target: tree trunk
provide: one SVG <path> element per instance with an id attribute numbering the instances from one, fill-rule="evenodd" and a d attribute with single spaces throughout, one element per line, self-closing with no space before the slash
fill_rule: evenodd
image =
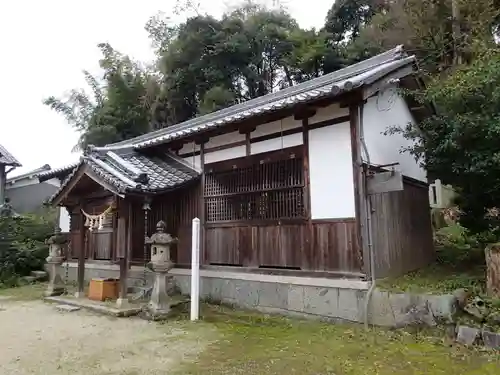
<path id="1" fill-rule="evenodd" d="M 490 297 L 495 298 L 500 298 L 500 243 L 492 244 L 486 247 L 485 252 L 487 271 L 487 292 Z"/>
<path id="2" fill-rule="evenodd" d="M 459 65 L 462 63 L 461 52 L 461 44 L 460 37 L 461 39 L 460 20 L 460 13 L 459 9 L 458 0 L 451 0 L 452 4 L 452 31 L 454 43 L 454 65 Z"/>

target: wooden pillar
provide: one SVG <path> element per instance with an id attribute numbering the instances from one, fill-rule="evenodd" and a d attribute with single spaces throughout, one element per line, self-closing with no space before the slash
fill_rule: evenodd
<path id="1" fill-rule="evenodd" d="M 245 134 L 245 140 L 246 152 L 246 156 L 250 156 L 251 154 L 251 134 L 252 133 L 248 132 L 246 133 Z"/>
<path id="2" fill-rule="evenodd" d="M 364 191 L 363 186 L 361 186 L 363 180 L 362 171 L 362 164 L 361 151 L 359 115 L 360 107 L 358 103 L 349 105 L 350 127 L 352 159 L 353 173 L 353 180 L 355 199 L 355 209 L 357 233 L 356 240 L 356 255 L 360 268 L 362 272 L 368 273 L 369 256 L 364 249 L 363 242 L 363 238 L 365 238 L 366 228 L 364 197 Z"/>
<path id="3" fill-rule="evenodd" d="M 309 119 L 316 114 L 316 109 L 311 107 L 304 107 L 297 110 L 293 118 L 298 121 L 301 120 L 302 124 L 303 151 L 302 156 L 303 164 L 302 168 L 303 172 L 304 189 L 303 191 L 304 215 L 306 219 L 306 223 L 303 227 L 303 250 L 301 253 L 300 265 L 302 270 L 313 270 L 317 268 L 317 265 L 313 263 L 315 258 L 314 253 L 314 229 L 312 224 L 311 203 L 310 180 L 309 147 Z"/>
<path id="4" fill-rule="evenodd" d="M 129 200 L 127 206 L 128 210 L 127 231 L 127 246 L 126 244 L 127 252 L 127 258 L 128 262 L 127 266 L 129 270 L 131 267 L 132 254 L 133 234 L 132 226 L 133 224 L 133 218 L 134 206 L 132 202 L 130 201 Z"/>
<path id="5" fill-rule="evenodd" d="M 201 256 L 200 263 L 203 264 L 207 261 L 208 257 L 206 246 L 205 229 L 206 218 L 205 215 L 205 201 L 204 197 L 205 191 L 205 147 L 206 139 L 202 139 L 198 142 L 200 145 L 200 164 L 201 172 L 200 195 L 199 207 L 200 223 L 200 252 Z"/>
<path id="6" fill-rule="evenodd" d="M 79 254 L 78 259 L 78 273 L 77 280 L 78 284 L 77 291 L 74 297 L 80 298 L 84 297 L 85 277 L 85 254 L 87 250 L 88 241 L 87 230 L 85 226 L 85 220 L 82 212 L 81 211 L 83 208 L 83 204 L 80 202 L 78 209 L 80 210 L 79 215 L 81 215 L 81 226 L 80 230 L 81 236 L 81 245 Z"/>
<path id="7" fill-rule="evenodd" d="M 117 304 L 119 307 L 127 302 L 128 286 L 128 246 L 127 248 L 128 240 L 128 233 L 130 229 L 127 223 L 127 218 L 129 211 L 129 202 L 122 200 L 123 206 L 118 210 L 116 252 L 117 257 L 119 261 L 120 276 L 119 277 L 120 282 L 119 297 Z"/>
<path id="8" fill-rule="evenodd" d="M 249 254 L 245 254 L 244 250 L 240 250 L 240 254 L 239 254 L 241 262 L 244 267 L 251 267 L 258 268 L 259 264 L 258 254 L 256 250 L 258 248 L 252 244 L 252 227 L 250 223 L 251 222 L 247 222 L 246 229 L 245 233 L 249 233 L 251 237 L 247 237 L 246 240 L 250 245 L 250 249 Z M 248 127 L 241 128 L 239 132 L 245 135 L 245 156 L 250 158 L 251 154 L 251 133 L 256 130 L 256 126 Z M 237 244 L 234 245 L 237 246 Z"/>
<path id="9" fill-rule="evenodd" d="M 314 229 L 312 224 L 311 207 L 310 176 L 309 151 L 309 118 L 307 117 L 302 119 L 303 131 L 303 167 L 304 189 L 304 209 L 307 220 L 304 235 L 304 251 L 302 256 L 301 265 L 302 270 L 310 270 L 316 268 L 314 264 L 311 264 L 312 260 L 316 258 L 313 253 L 314 251 Z"/>

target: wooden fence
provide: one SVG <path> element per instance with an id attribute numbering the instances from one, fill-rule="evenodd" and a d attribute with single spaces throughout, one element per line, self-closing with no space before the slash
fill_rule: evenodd
<path id="1" fill-rule="evenodd" d="M 373 244 L 375 254 L 375 274 L 377 278 L 392 276 L 398 276 L 427 265 L 435 259 L 429 203 L 428 185 L 404 178 L 404 191 L 378 194 L 371 196 L 373 212 L 372 218 Z"/>

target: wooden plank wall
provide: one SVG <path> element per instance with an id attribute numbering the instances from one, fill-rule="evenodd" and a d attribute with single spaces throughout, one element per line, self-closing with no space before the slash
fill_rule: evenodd
<path id="1" fill-rule="evenodd" d="M 372 195 L 372 206 L 374 211 L 372 217 L 373 243 L 375 254 L 375 274 L 377 278 L 399 276 L 427 265 L 435 259 L 435 252 L 433 244 L 429 202 L 427 185 L 414 182 L 404 179 L 404 191 Z"/>
<path id="2" fill-rule="evenodd" d="M 312 221 L 311 225 L 306 222 L 293 224 L 269 224 L 255 225 L 241 224 L 213 225 L 207 224 L 206 239 L 207 258 L 204 264 L 248 267 L 279 268 L 314 271 L 361 272 L 361 263 L 357 256 L 356 241 L 356 226 L 354 218 L 343 220 L 332 220 Z"/>
<path id="3" fill-rule="evenodd" d="M 172 258 L 175 263 L 188 265 L 191 261 L 192 218 L 199 216 L 199 199 L 200 185 L 198 180 L 196 183 L 158 197 L 152 202 L 148 226 L 148 235 L 154 233 L 157 222 L 161 220 L 165 221 L 167 225 L 167 232 L 177 237 L 179 240 L 178 244 L 172 249 Z M 140 211 L 138 215 L 144 215 Z"/>

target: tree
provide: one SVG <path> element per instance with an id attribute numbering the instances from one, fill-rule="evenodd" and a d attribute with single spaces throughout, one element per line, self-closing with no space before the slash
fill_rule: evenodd
<path id="1" fill-rule="evenodd" d="M 156 103 L 158 94 L 160 89 L 154 72 L 152 72 L 113 49 L 109 44 L 99 44 L 103 56 L 99 63 L 104 73 L 101 80 L 84 71 L 84 76 L 92 95 L 83 90 L 72 89 L 68 96 L 62 99 L 52 96 L 45 99 L 44 103 L 61 115 L 80 133 L 80 139 L 75 149 L 84 149 L 91 144 L 99 146 L 103 146 L 109 143 L 120 141 L 149 132 L 155 121 Z"/>
<path id="2" fill-rule="evenodd" d="M 420 67 L 431 75 L 445 73 L 456 64 L 455 55 L 458 51 L 464 58 L 463 63 L 470 62 L 474 52 L 474 45 L 477 40 L 487 40 L 492 42 L 500 11 L 497 5 L 498 0 L 480 0 L 472 2 L 463 0 L 454 0 L 461 17 L 456 42 L 453 32 L 452 2 L 448 0 L 396 0 L 387 2 L 377 13 L 372 16 L 371 21 L 360 29 L 358 37 L 347 46 L 347 55 L 353 57 L 371 55 L 391 48 L 399 44 L 403 44 L 408 52 L 418 55 Z"/>
<path id="3" fill-rule="evenodd" d="M 293 18 L 282 9 L 270 9 L 247 2 L 242 6 L 224 14 L 220 20 L 197 11 L 183 23 L 174 27 L 169 26 L 168 18 L 153 17 L 146 26 L 159 57 L 158 68 L 161 72 L 162 94 L 160 99 L 165 113 L 167 125 L 187 120 L 193 117 L 237 103 L 249 100 L 323 74 L 323 58 L 328 48 L 325 33 L 301 29 Z"/>
<path id="4" fill-rule="evenodd" d="M 475 233 L 490 228 L 491 220 L 486 214 L 488 210 L 499 206 L 500 198 L 500 155 L 498 151 L 498 141 L 500 134 L 500 62 L 500 48 L 491 45 L 482 48 L 478 55 L 470 65 L 461 66 L 452 74 L 445 78 L 435 78 L 427 90 L 416 98 L 424 104 L 433 104 L 439 109 L 438 114 L 431 116 L 417 126 L 409 124 L 405 129 L 391 129 L 391 131 L 403 131 L 406 137 L 413 139 L 415 143 L 408 151 L 419 157 L 425 157 L 425 166 L 429 174 L 439 176 L 443 183 L 453 185 L 458 191 L 460 196 L 458 202 L 462 212 L 461 222 Z"/>
<path id="5" fill-rule="evenodd" d="M 349 51 L 347 48 L 359 37 L 360 33 L 377 13 L 385 12 L 387 0 L 339 0 L 334 2 L 327 14 L 323 31 L 326 36 L 326 43 L 329 48 L 325 51 L 324 58 L 324 72 L 329 73 L 369 57 L 379 52 L 379 50 L 362 48 L 363 44 L 356 44 L 357 49 Z"/>

